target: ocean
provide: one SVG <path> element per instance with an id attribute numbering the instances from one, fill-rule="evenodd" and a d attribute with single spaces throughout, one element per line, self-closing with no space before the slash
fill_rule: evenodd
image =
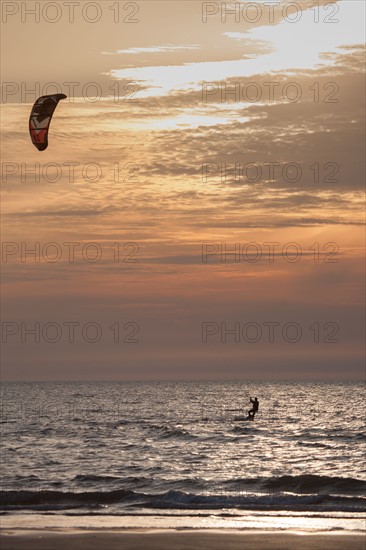
<path id="1" fill-rule="evenodd" d="M 340 527 L 343 518 L 350 520 L 355 530 L 360 530 L 366 509 L 365 442 L 365 389 L 362 383 L 284 382 L 168 382 L 76 383 L 3 383 L 2 388 L 1 429 L 1 459 L 2 467 L 1 514 L 7 516 L 13 514 L 61 514 L 82 520 L 82 516 L 100 516 L 128 517 L 137 524 L 137 519 L 162 516 L 184 519 L 183 526 L 193 525 L 197 517 L 209 517 L 211 522 L 241 524 L 251 518 L 262 526 L 276 516 L 289 522 L 291 517 L 316 518 L 322 529 Z M 250 407 L 249 397 L 259 398 L 259 410 L 253 423 L 236 419 L 245 416 Z"/>

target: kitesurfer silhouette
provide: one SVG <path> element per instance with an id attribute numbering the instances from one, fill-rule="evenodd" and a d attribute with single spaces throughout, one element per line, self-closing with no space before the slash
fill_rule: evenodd
<path id="1" fill-rule="evenodd" d="M 257 397 L 255 397 L 254 400 L 251 398 L 250 397 L 250 402 L 251 402 L 253 406 L 252 407 L 248 412 L 248 418 L 252 420 L 254 420 L 254 417 L 257 412 L 258 412 L 259 404 Z"/>

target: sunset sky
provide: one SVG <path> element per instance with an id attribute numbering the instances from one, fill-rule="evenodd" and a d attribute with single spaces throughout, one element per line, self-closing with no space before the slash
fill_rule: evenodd
<path id="1" fill-rule="evenodd" d="M 80 0 L 71 22 L 64 2 L 39 14 L 39 23 L 31 14 L 21 13 L 21 2 L 3 2 L 1 53 L 2 100 L 3 320 L 3 380 L 245 379 L 359 379 L 363 376 L 364 158 L 364 3 L 358 0 L 327 0 L 298 2 L 298 13 L 286 2 L 257 2 L 258 12 L 246 2 L 226 3 L 227 11 L 240 8 L 237 14 L 221 13 L 221 2 L 182 1 L 95 2 L 99 10 Z M 38 94 L 62 92 L 70 97 L 60 102 L 51 124 L 48 150 L 40 153 L 31 143 L 27 127 L 30 110 Z M 230 329 L 255 322 L 263 332 L 257 343 L 229 336 L 222 342 L 222 322 Z M 21 322 L 28 328 L 53 322 L 64 329 L 58 342 L 51 343 L 53 328 L 35 344 L 33 335 L 22 335 Z M 55 246 L 47 257 L 22 257 L 22 246 L 30 249 L 53 242 L 63 253 L 54 263 Z M 256 242 L 237 263 L 232 255 L 221 261 L 220 242 L 230 249 Z M 87 342 L 80 332 L 86 323 L 97 323 L 103 332 L 98 343 Z M 298 342 L 287 342 L 281 331 L 287 323 L 295 323 L 303 330 Z M 297 262 L 282 256 L 281 250 L 294 241 L 303 253 Z M 113 342 L 115 323 L 120 323 L 122 338 L 136 330 L 137 343 Z M 98 261 L 86 261 L 80 250 L 89 243 L 98 243 L 88 249 L 103 251 Z M 202 342 L 202 323 L 219 330 Z M 278 323 L 273 343 L 268 339 L 268 323 Z M 73 344 L 65 326 L 77 322 Z M 77 243 L 73 263 L 65 243 Z M 337 325 L 337 342 L 324 342 Z M 268 254 L 268 243 L 278 243 L 271 258 Z M 217 252 L 202 261 L 202 249 Z M 120 243 L 120 261 L 115 261 L 116 243 Z M 315 324 L 320 330 L 320 342 L 315 342 Z M 264 251 L 256 262 L 253 249 Z"/>

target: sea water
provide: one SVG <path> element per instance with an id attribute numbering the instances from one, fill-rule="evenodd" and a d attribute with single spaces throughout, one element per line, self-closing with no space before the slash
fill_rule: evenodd
<path id="1" fill-rule="evenodd" d="M 310 382 L 131 382 L 123 383 L 3 383 L 1 416 L 2 514 L 60 514 L 74 516 L 132 516 L 135 525 L 139 525 L 137 518 L 145 517 L 145 526 L 149 525 L 148 516 L 179 517 L 183 526 L 193 525 L 198 517 L 210 517 L 236 527 L 241 524 L 270 527 L 274 516 L 288 527 L 296 516 L 312 518 L 312 524 L 334 529 L 340 526 L 344 517 L 355 521 L 354 528 L 359 529 L 366 508 L 365 487 L 365 393 L 363 384 Z M 258 396 L 260 406 L 254 422 L 243 421 L 250 407 L 249 398 Z"/>

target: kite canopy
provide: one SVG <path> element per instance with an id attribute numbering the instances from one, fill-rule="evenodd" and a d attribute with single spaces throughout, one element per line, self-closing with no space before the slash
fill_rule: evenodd
<path id="1" fill-rule="evenodd" d="M 63 94 L 52 94 L 43 96 L 37 99 L 33 106 L 29 120 L 29 131 L 32 142 L 39 151 L 45 150 L 48 146 L 48 131 L 53 114 L 60 100 L 65 99 L 67 96 Z"/>

